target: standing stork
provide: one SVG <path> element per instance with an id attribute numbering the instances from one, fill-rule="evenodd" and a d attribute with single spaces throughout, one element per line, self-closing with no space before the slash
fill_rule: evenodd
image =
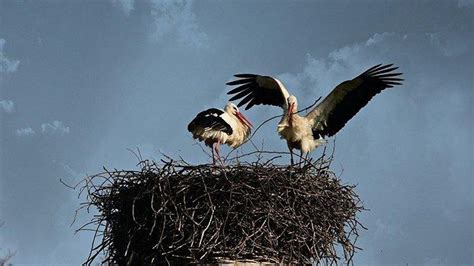
<path id="1" fill-rule="evenodd" d="M 252 74 L 239 74 L 233 75 L 239 79 L 227 83 L 227 85 L 240 85 L 227 93 L 233 95 L 231 101 L 245 97 L 237 106 L 247 105 L 245 110 L 259 104 L 278 106 L 284 109 L 284 114 L 278 125 L 277 131 L 282 138 L 286 139 L 291 158 L 291 164 L 293 164 L 293 149 L 300 149 L 300 163 L 302 157 L 325 142 L 324 138 L 335 135 L 342 127 L 378 93 L 387 88 L 391 88 L 395 85 L 400 85 L 403 80 L 399 76 L 403 73 L 393 73 L 399 67 L 393 67 L 393 64 L 384 65 L 380 64 L 370 68 L 353 79 L 342 82 L 333 89 L 326 98 L 305 116 L 298 115 L 297 100 L 295 96 L 289 94 L 286 88 L 278 79 L 268 76 L 263 76 Z"/>
<path id="2" fill-rule="evenodd" d="M 233 148 L 237 148 L 246 141 L 250 134 L 252 125 L 250 121 L 241 113 L 236 105 L 232 103 L 228 103 L 223 110 L 215 108 L 213 108 L 200 112 L 188 125 L 188 131 L 192 133 L 194 138 L 204 142 L 208 146 L 212 148 L 212 153 L 213 163 L 215 166 L 216 160 L 222 163 L 220 153 L 220 144 L 227 144 Z"/>

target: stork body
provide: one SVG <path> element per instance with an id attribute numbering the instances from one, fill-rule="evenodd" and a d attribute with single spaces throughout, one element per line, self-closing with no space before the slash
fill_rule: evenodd
<path id="1" fill-rule="evenodd" d="M 295 114 L 290 114 L 286 111 L 284 115 L 277 127 L 277 131 L 280 136 L 287 141 L 288 147 L 291 149 L 296 149 L 300 150 L 305 153 L 312 151 L 320 145 L 326 143 L 323 139 L 319 137 L 315 137 L 311 125 L 311 121 L 308 121 L 307 117 L 294 113 Z"/>
<path id="2" fill-rule="evenodd" d="M 228 94 L 235 94 L 230 100 L 243 98 L 238 105 L 239 107 L 246 104 L 246 109 L 259 104 L 279 106 L 284 110 L 283 116 L 277 127 L 277 131 L 281 137 L 286 140 L 291 156 L 291 161 L 293 165 L 293 148 L 301 151 L 300 159 L 304 153 L 308 153 L 327 141 L 323 138 L 333 136 L 361 109 L 377 94 L 383 90 L 401 84 L 402 79 L 398 77 L 402 73 L 393 73 L 398 68 L 391 65 L 375 65 L 353 79 L 345 81 L 336 86 L 327 97 L 305 116 L 297 115 L 297 100 L 295 96 L 291 95 L 282 83 L 276 78 L 251 74 L 238 74 L 234 76 L 240 79 L 226 83 L 230 85 L 241 85 L 228 92 Z"/>
<path id="3" fill-rule="evenodd" d="M 188 124 L 188 129 L 192 134 L 194 138 L 204 142 L 207 146 L 211 147 L 212 151 L 213 163 L 221 160 L 220 151 L 220 144 L 227 144 L 233 148 L 237 148 L 246 141 L 250 134 L 252 125 L 240 112 L 237 106 L 231 103 L 228 103 L 223 110 L 215 108 L 212 108 L 201 112 Z"/>
<path id="4" fill-rule="evenodd" d="M 293 149 L 300 150 L 300 158 L 302 158 L 303 154 L 307 154 L 326 142 L 322 136 L 316 133 L 313 128 L 313 124 L 309 117 L 299 115 L 297 112 L 297 101 L 295 96 L 290 96 L 287 101 L 288 107 L 284 112 L 283 116 L 277 127 L 277 131 L 281 138 L 286 140 L 288 148 L 290 152 L 291 160 L 291 164 L 293 164 Z"/>

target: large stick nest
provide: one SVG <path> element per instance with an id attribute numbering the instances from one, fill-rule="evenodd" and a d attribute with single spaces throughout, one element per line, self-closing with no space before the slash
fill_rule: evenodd
<path id="1" fill-rule="evenodd" d="M 301 168 L 276 165 L 271 161 L 248 163 L 236 163 L 222 167 L 213 167 L 209 165 L 190 165 L 183 161 L 164 160 L 159 163 L 147 160 L 139 162 L 139 171 L 107 171 L 87 178 L 81 192 L 86 191 L 87 197 L 84 207 L 96 207 L 99 213 L 80 230 L 86 229 L 88 225 L 95 225 L 96 238 L 101 242 L 94 245 L 86 263 L 90 264 L 101 251 L 105 251 L 105 262 L 138 265 L 148 264 L 211 263 L 231 260 L 288 263 L 336 263 L 342 261 L 350 264 L 357 248 L 355 244 L 358 234 L 357 229 L 361 227 L 355 216 L 362 208 L 360 201 L 354 190 L 354 186 L 341 184 L 341 180 L 329 169 L 330 161 L 323 157 L 314 162 L 307 162 Z"/>

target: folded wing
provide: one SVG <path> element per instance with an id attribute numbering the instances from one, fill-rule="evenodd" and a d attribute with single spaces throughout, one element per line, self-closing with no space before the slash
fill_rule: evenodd
<path id="1" fill-rule="evenodd" d="M 211 130 L 220 131 L 230 135 L 233 133 L 233 129 L 221 116 L 224 112 L 224 111 L 216 108 L 212 108 L 201 112 L 189 123 L 188 127 L 188 131 L 194 134 L 197 131 L 203 130 L 206 131 Z"/>

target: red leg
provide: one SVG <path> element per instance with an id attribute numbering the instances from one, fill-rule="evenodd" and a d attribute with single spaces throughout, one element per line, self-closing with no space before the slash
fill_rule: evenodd
<path id="1" fill-rule="evenodd" d="M 220 146 L 220 142 L 217 142 L 216 148 L 217 158 L 219 162 L 220 162 L 223 167 L 224 164 L 222 160 L 221 161 Z"/>
<path id="2" fill-rule="evenodd" d="M 216 163 L 216 156 L 217 150 L 216 148 L 218 144 L 216 143 L 218 142 L 216 142 L 212 144 L 212 154 L 213 164 L 215 167 Z"/>

